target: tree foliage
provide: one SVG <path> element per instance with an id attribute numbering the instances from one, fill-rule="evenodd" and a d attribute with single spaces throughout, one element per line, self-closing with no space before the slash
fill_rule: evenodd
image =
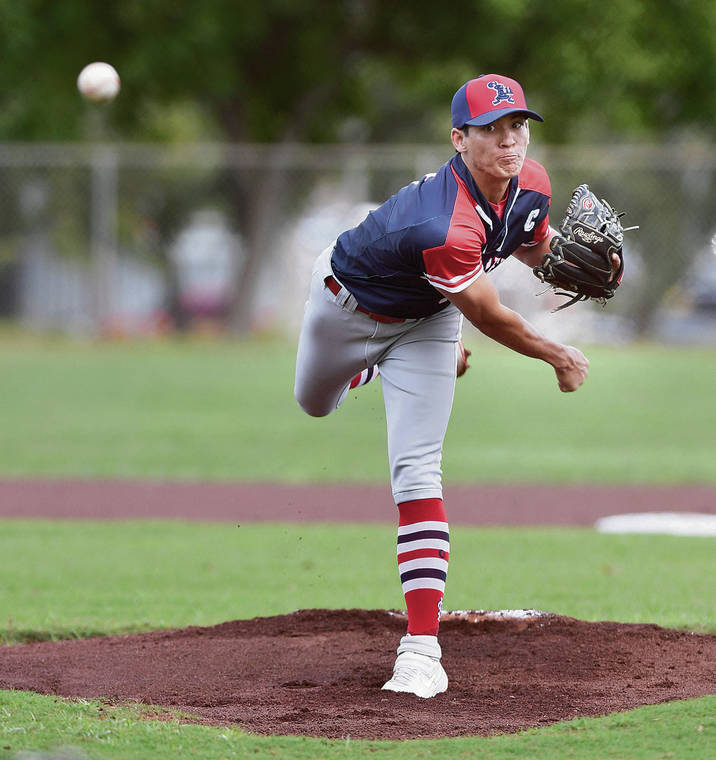
<path id="1" fill-rule="evenodd" d="M 447 9 L 422 0 L 205 0 L 199 3 L 178 3 L 174 0 L 123 0 L 114 4 L 89 0 L 0 0 L 0 44 L 4 53 L 0 74 L 0 140 L 45 141 L 109 137 L 132 140 L 217 140 L 272 143 L 345 141 L 408 142 L 448 140 L 450 98 L 463 82 L 479 73 L 500 72 L 522 81 L 530 106 L 546 117 L 539 129 L 540 142 L 632 141 L 665 137 L 675 132 L 712 140 L 716 123 L 716 2 L 701 0 L 465 0 Z M 290 190 L 277 167 L 269 167 L 259 176 L 234 176 L 227 186 L 231 205 L 248 254 L 237 286 L 238 324 L 245 326 L 262 253 L 270 248 L 272 213 Z M 91 60 L 107 60 L 119 70 L 124 88 L 115 103 L 101 108 L 83 103 L 74 86 L 78 72 Z"/>
<path id="2" fill-rule="evenodd" d="M 143 138 L 159 135 L 158 115 L 177 105 L 197 110 L 206 134 L 237 141 L 338 140 L 349 117 L 361 119 L 364 139 L 444 139 L 450 96 L 465 79 L 490 70 L 510 74 L 524 82 L 531 105 L 546 114 L 545 138 L 553 140 L 658 132 L 691 125 L 713 131 L 716 111 L 716 4 L 703 0 L 467 0 L 450 10 L 419 0 L 245 0 L 206 0 L 188 5 L 169 0 L 129 0 L 107 4 L 86 0 L 1 0 L 0 5 L 0 40 L 4 54 L 0 75 L 0 137 L 7 139 L 75 139 L 85 136 L 85 115 L 74 86 L 77 73 L 89 60 L 108 60 L 118 68 L 123 80 L 124 93 L 111 110 L 111 120 L 118 137 Z"/>

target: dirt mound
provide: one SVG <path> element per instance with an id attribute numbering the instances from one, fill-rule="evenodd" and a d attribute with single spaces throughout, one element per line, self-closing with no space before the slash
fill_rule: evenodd
<path id="1" fill-rule="evenodd" d="M 715 690 L 716 636 L 663 629 L 654 625 L 630 625 L 607 622 L 592 623 L 553 615 L 512 617 L 455 615 L 440 625 L 444 665 L 451 681 L 447 692 L 429 700 L 379 690 L 391 671 L 398 640 L 406 628 L 404 617 L 383 611 L 345 610 L 307 610 L 288 615 L 138 635 L 40 643 L 0 648 L 0 688 L 26 689 L 46 694 L 138 702 L 178 708 L 209 724 L 234 724 L 254 733 L 390 739 L 490 734 L 515 731 L 578 716 L 594 716 L 669 700 L 702 696 Z"/>

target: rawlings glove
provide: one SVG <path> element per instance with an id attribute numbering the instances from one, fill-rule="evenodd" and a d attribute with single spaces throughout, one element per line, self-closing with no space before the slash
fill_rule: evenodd
<path id="1" fill-rule="evenodd" d="M 558 307 L 555 312 L 582 300 L 594 299 L 603 304 L 613 296 L 621 281 L 624 265 L 622 246 L 624 229 L 619 221 L 623 214 L 616 214 L 606 200 L 599 200 L 585 183 L 574 189 L 558 234 L 550 242 L 550 252 L 545 255 L 540 265 L 533 267 L 534 274 L 561 295 L 571 296 L 571 300 Z M 615 272 L 613 265 L 612 254 L 619 256 L 619 265 Z"/>

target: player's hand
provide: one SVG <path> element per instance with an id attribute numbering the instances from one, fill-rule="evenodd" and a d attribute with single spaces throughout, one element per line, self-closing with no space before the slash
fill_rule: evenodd
<path id="1" fill-rule="evenodd" d="M 462 339 L 458 340 L 458 351 L 457 370 L 456 374 L 458 378 L 464 375 L 467 370 L 470 366 L 468 360 L 472 353 L 471 351 L 464 346 Z"/>
<path id="2" fill-rule="evenodd" d="M 613 281 L 617 277 L 620 267 L 621 261 L 619 257 L 615 252 L 611 256 L 612 275 L 609 282 Z"/>
<path id="3" fill-rule="evenodd" d="M 563 346 L 564 351 L 558 362 L 553 365 L 557 378 L 560 390 L 564 392 L 571 392 L 575 391 L 582 385 L 588 374 L 589 361 L 579 349 L 571 346 Z"/>

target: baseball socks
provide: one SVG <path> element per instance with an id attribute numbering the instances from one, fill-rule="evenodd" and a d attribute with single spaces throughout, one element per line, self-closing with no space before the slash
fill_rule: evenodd
<path id="1" fill-rule="evenodd" d="M 377 365 L 373 366 L 363 370 L 355 376 L 341 394 L 337 406 L 340 407 L 346 398 L 349 391 L 364 385 L 381 375 Z"/>
<path id="2" fill-rule="evenodd" d="M 437 637 L 449 557 L 449 530 L 442 499 L 424 499 L 399 503 L 398 552 L 398 564 L 408 615 L 408 632 L 400 641 L 392 678 L 381 688 L 392 691 L 412 693 L 425 699 L 447 690 L 448 680 L 440 662 L 441 650 Z"/>

